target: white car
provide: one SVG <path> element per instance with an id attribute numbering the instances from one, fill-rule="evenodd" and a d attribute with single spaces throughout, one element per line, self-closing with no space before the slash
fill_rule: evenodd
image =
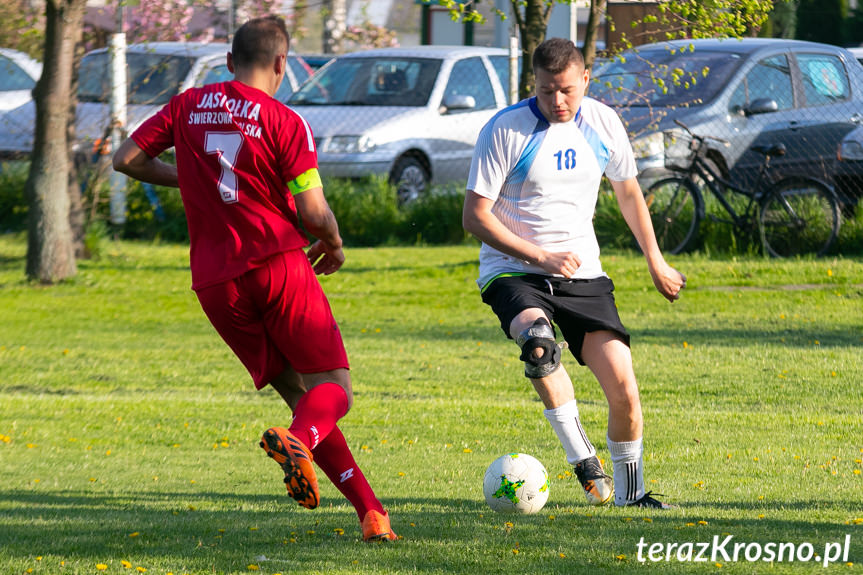
<path id="1" fill-rule="evenodd" d="M 397 186 L 399 202 L 412 201 L 427 192 L 431 184 L 453 181 L 466 182 L 474 145 L 482 126 L 500 109 L 508 104 L 509 55 L 506 49 L 456 46 L 423 46 L 408 48 L 386 48 L 342 55 L 327 63 L 288 100 L 287 104 L 307 120 L 315 135 L 320 170 L 324 176 L 354 178 L 381 174 Z"/>
<path id="2" fill-rule="evenodd" d="M 17 108 L 32 99 L 32 91 L 42 72 L 42 64 L 32 58 L 26 54 L 15 50 L 0 48 L 0 112 Z"/>
<path id="3" fill-rule="evenodd" d="M 224 43 L 165 42 L 130 44 L 126 49 L 127 77 L 127 119 L 126 130 L 130 133 L 177 94 L 191 87 L 231 79 L 232 75 L 227 71 L 226 56 L 231 47 Z M 110 133 L 110 53 L 104 48 L 85 53 L 80 66 L 76 123 L 77 151 L 85 156 L 99 151 L 101 144 Z M 7 120 L 0 124 L 0 155 L 12 153 L 28 153 L 32 148 L 35 119 L 35 106 L 30 102 L 6 114 Z M 311 70 L 299 56 L 290 54 L 285 79 L 276 97 L 284 101 L 311 74 Z"/>

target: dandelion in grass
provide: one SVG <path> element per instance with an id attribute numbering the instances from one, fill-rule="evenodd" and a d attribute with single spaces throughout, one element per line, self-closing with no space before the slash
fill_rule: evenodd
<path id="1" fill-rule="evenodd" d="M 100 571 L 103 571 L 107 570 L 108 566 L 105 564 L 100 563 L 96 565 L 96 569 Z"/>
<path id="2" fill-rule="evenodd" d="M 247 566 L 247 570 L 252 571 L 259 571 L 260 569 L 258 565 L 254 564 L 250 564 Z"/>
<path id="3" fill-rule="evenodd" d="M 718 562 L 714 565 L 718 568 L 722 568 L 723 564 Z"/>
<path id="4" fill-rule="evenodd" d="M 695 525 L 695 523 L 693 522 L 688 522 L 684 525 L 686 525 L 686 527 L 694 527 Z"/>
<path id="5" fill-rule="evenodd" d="M 139 567 L 136 567 L 136 571 L 143 573 L 147 571 L 147 569 L 141 566 L 137 566 Z"/>
<path id="6" fill-rule="evenodd" d="M 134 537 L 138 537 L 140 533 L 136 531 L 129 534 L 128 536 L 134 538 Z"/>
<path id="7" fill-rule="evenodd" d="M 643 521 L 647 523 L 652 523 L 653 521 L 653 519 L 649 517 L 645 517 L 644 516 Z"/>
<path id="8" fill-rule="evenodd" d="M 344 529 L 340 528 L 336 528 L 333 530 L 335 535 L 340 536 L 345 534 Z"/>
<path id="9" fill-rule="evenodd" d="M 615 556 L 616 560 L 621 561 L 625 561 L 627 558 L 628 557 L 624 554 L 619 554 Z"/>
<path id="10" fill-rule="evenodd" d="M 464 448 L 463 451 L 463 453 L 472 453 L 472 450 L 469 448 Z"/>
<path id="11" fill-rule="evenodd" d="M 566 558 L 566 555 L 564 553 L 560 553 L 558 554 L 559 558 Z"/>

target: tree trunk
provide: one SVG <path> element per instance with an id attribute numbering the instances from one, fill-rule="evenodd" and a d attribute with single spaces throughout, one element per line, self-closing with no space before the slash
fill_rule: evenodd
<path id="1" fill-rule="evenodd" d="M 70 112 L 69 105 L 76 45 L 81 35 L 83 16 L 86 0 L 46 0 L 46 28 L 43 73 L 34 90 L 36 113 L 35 135 L 29 175 L 26 186 L 29 210 L 28 219 L 28 245 L 26 271 L 28 277 L 44 283 L 51 283 L 73 277 L 77 272 L 70 218 L 69 178 L 70 148 L 67 131 Z"/>
<path id="2" fill-rule="evenodd" d="M 583 53 L 585 61 L 585 68 L 591 69 L 596 55 L 596 41 L 600 20 L 605 11 L 606 5 L 606 0 L 591 0 L 590 7 L 590 11 L 586 27 L 585 36 L 583 47 Z"/>
<path id="3" fill-rule="evenodd" d="M 522 48 L 522 69 L 519 90 L 519 98 L 523 99 L 532 95 L 535 90 L 535 81 L 532 60 L 533 53 L 537 46 L 544 41 L 549 17 L 554 0 L 528 0 L 524 2 L 520 0 L 511 0 L 512 8 L 520 33 Z M 525 15 L 520 16 L 520 10 L 523 6 Z"/>

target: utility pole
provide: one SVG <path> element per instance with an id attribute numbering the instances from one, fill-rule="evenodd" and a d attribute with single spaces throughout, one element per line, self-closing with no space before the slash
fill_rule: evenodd
<path id="1" fill-rule="evenodd" d="M 111 85 L 110 108 L 111 144 L 110 148 L 112 152 L 117 150 L 125 136 L 127 120 L 127 87 L 126 64 L 126 38 L 124 30 L 124 13 L 123 0 L 119 0 L 117 4 L 116 24 L 117 28 L 115 33 L 111 35 L 110 44 L 110 71 Z M 127 179 L 125 175 L 119 172 L 112 171 L 110 178 L 110 222 L 115 225 L 123 225 L 126 220 L 126 189 Z"/>

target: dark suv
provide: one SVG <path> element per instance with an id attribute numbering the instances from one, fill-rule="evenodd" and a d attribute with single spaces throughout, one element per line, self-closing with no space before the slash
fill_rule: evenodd
<path id="1" fill-rule="evenodd" d="M 664 171 L 666 163 L 663 132 L 676 129 L 675 120 L 679 119 L 697 134 L 724 139 L 729 145 L 715 144 L 709 158 L 738 185 L 750 186 L 764 157 L 750 150 L 753 145 L 782 142 L 788 152 L 771 163 L 774 178 L 796 175 L 814 176 L 836 189 L 836 178 L 848 165 L 836 161 L 838 149 L 846 135 L 863 123 L 863 68 L 847 50 L 830 45 L 790 40 L 750 38 L 744 39 L 681 40 L 640 46 L 596 67 L 588 95 L 617 108 L 632 135 L 641 177 L 650 180 Z M 844 185 L 836 191 L 845 203 L 856 203 L 855 192 Z"/>

